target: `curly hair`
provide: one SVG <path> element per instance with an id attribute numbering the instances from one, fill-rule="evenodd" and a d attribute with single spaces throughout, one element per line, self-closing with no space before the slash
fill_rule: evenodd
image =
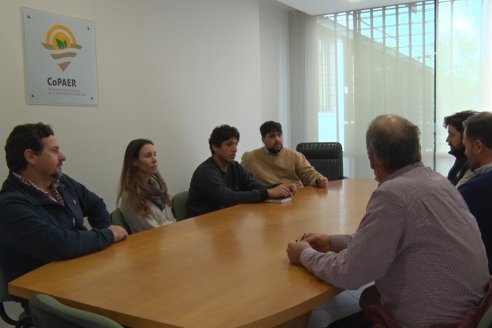
<path id="1" fill-rule="evenodd" d="M 239 131 L 234 127 L 227 125 L 223 125 L 217 126 L 212 132 L 210 137 L 209 140 L 209 147 L 212 154 L 214 156 L 214 152 L 212 146 L 220 147 L 224 141 L 226 141 L 230 139 L 231 138 L 236 138 L 239 142 L 240 136 Z"/>
<path id="2" fill-rule="evenodd" d="M 39 154 L 42 150 L 44 146 L 42 139 L 54 135 L 52 128 L 48 125 L 39 122 L 34 124 L 24 124 L 16 126 L 9 135 L 6 141 L 5 149 L 7 166 L 11 172 L 19 173 L 27 167 L 27 162 L 24 156 L 24 151 L 27 149 L 31 149 L 35 154 Z"/>
<path id="3" fill-rule="evenodd" d="M 464 129 L 463 122 L 470 117 L 478 113 L 478 112 L 471 110 L 465 110 L 467 111 L 458 112 L 452 115 L 444 117 L 443 126 L 445 129 L 449 125 L 455 127 L 458 132 L 463 133 Z"/>

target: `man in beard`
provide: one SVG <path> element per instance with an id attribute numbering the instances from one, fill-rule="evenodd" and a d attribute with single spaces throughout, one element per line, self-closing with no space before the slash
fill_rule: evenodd
<path id="1" fill-rule="evenodd" d="M 66 158 L 50 126 L 42 123 L 17 125 L 7 139 L 5 147 L 7 165 L 9 169 L 9 174 L 0 191 L 0 264 L 7 282 L 49 262 L 77 257 L 103 249 L 127 236 L 126 229 L 111 224 L 110 216 L 103 200 L 76 181 L 62 173 L 62 165 Z M 88 230 L 84 224 L 84 217 L 87 217 L 93 230 Z"/>
<path id="2" fill-rule="evenodd" d="M 458 187 L 469 179 L 473 174 L 469 169 L 468 161 L 465 155 L 465 148 L 463 142 L 463 130 L 464 132 L 463 121 L 477 113 L 477 112 L 469 110 L 456 113 L 452 115 L 445 117 L 443 125 L 448 130 L 448 136 L 446 140 L 450 148 L 449 154 L 453 155 L 455 157 L 455 161 L 448 174 L 448 180 L 454 185 Z"/>
<path id="3" fill-rule="evenodd" d="M 328 179 L 315 170 L 307 160 L 304 155 L 294 150 L 288 149 L 283 147 L 283 140 L 282 127 L 280 123 L 272 121 L 267 121 L 260 126 L 260 131 L 264 147 L 249 152 L 245 152 L 242 157 L 241 165 L 251 172 L 254 177 L 261 182 L 268 184 L 281 183 L 291 184 L 293 183 L 299 186 L 316 186 L 322 188 L 326 188 L 328 184 Z"/>
<path id="4" fill-rule="evenodd" d="M 481 232 L 481 236 L 484 243 L 489 261 L 489 273 L 492 273 L 492 204 L 491 200 L 492 190 L 492 113 L 488 112 L 482 112 L 468 118 L 463 122 L 464 130 L 463 142 L 465 146 L 465 153 L 468 159 L 469 167 L 474 173 L 467 183 L 460 186 L 458 190 L 462 195 L 466 202 L 471 212 L 476 219 Z"/>

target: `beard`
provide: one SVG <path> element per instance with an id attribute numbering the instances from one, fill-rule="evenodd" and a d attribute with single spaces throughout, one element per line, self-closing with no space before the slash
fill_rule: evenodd
<path id="1" fill-rule="evenodd" d="M 277 154 L 283 149 L 283 145 L 279 145 L 281 146 L 277 148 L 275 146 L 273 147 L 267 148 L 268 152 L 272 154 Z"/>
<path id="2" fill-rule="evenodd" d="M 455 152 L 462 151 L 460 150 L 464 149 L 464 145 L 462 145 L 457 148 L 450 144 L 449 143 L 450 151 Z"/>
<path id="3" fill-rule="evenodd" d="M 57 168 L 53 174 L 51 175 L 52 177 L 55 181 L 59 181 L 63 174 L 62 170 L 61 168 Z"/>
<path id="4" fill-rule="evenodd" d="M 479 163 L 475 161 L 472 159 L 468 159 L 469 167 L 472 172 L 473 172 L 480 167 Z"/>

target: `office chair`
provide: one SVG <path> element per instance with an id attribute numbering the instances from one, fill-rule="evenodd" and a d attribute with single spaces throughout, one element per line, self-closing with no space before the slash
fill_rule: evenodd
<path id="1" fill-rule="evenodd" d="M 112 224 L 121 226 L 127 230 L 128 234 L 131 234 L 131 231 L 129 226 L 125 220 L 125 219 L 120 209 L 118 208 L 111 213 L 111 218 Z"/>
<path id="2" fill-rule="evenodd" d="M 67 306 L 61 303 L 51 296 L 42 294 L 38 294 L 29 301 L 29 304 L 34 323 L 34 327 L 39 328 L 122 328 L 123 326 L 108 318 L 97 314 Z"/>
<path id="3" fill-rule="evenodd" d="M 343 172 L 343 153 L 341 144 L 337 142 L 306 142 L 304 143 L 299 143 L 296 148 L 297 151 L 303 154 L 306 158 L 317 171 L 325 176 L 330 180 L 335 180 L 344 179 Z"/>
<path id="4" fill-rule="evenodd" d="M 477 328 L 492 328 L 492 307 L 486 311 L 479 322 Z"/>
<path id="5" fill-rule="evenodd" d="M 174 196 L 172 200 L 172 209 L 176 220 L 179 221 L 186 219 L 186 205 L 188 197 L 188 191 L 183 191 L 174 195 Z"/>
<path id="6" fill-rule="evenodd" d="M 32 327 L 31 318 L 26 312 L 22 312 L 17 320 L 13 319 L 7 313 L 4 306 L 4 302 L 14 301 L 8 292 L 8 286 L 5 280 L 3 270 L 4 269 L 0 268 L 0 317 L 4 322 L 17 328 L 23 328 Z"/>

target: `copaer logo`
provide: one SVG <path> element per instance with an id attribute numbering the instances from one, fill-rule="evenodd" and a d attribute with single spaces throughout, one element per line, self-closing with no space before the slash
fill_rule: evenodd
<path id="1" fill-rule="evenodd" d="M 45 48 L 50 51 L 50 55 L 55 61 L 63 72 L 69 66 L 73 58 L 75 58 L 82 47 L 81 45 L 77 44 L 75 36 L 70 29 L 63 25 L 54 25 L 47 31 L 45 43 L 42 43 Z"/>

